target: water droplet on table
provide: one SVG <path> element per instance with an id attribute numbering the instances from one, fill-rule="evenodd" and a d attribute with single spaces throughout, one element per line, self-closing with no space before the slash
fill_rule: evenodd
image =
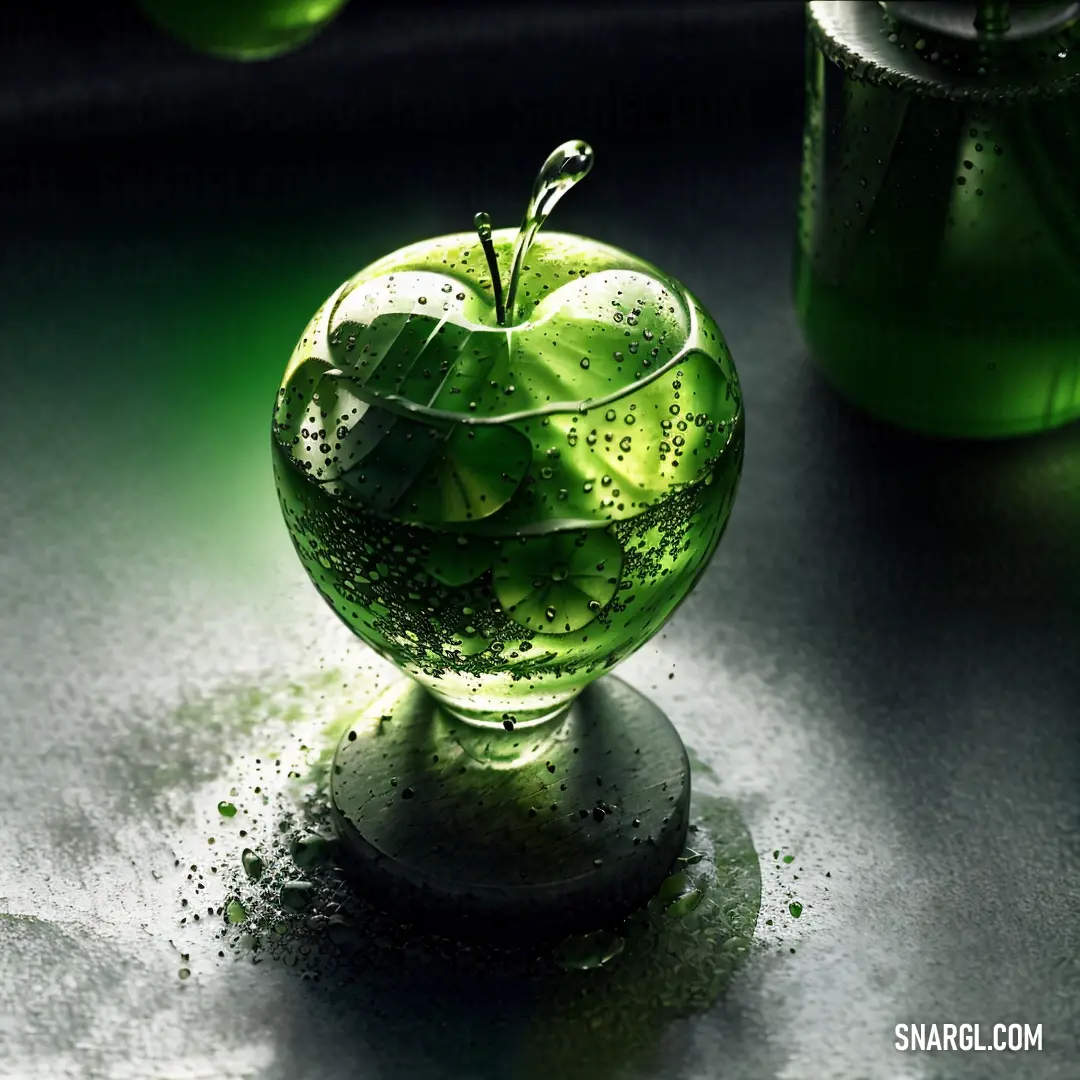
<path id="1" fill-rule="evenodd" d="M 241 856 L 243 868 L 249 879 L 257 881 L 261 878 L 264 868 L 263 859 L 251 849 L 249 848 L 243 851 Z"/>
<path id="2" fill-rule="evenodd" d="M 314 890 L 312 883 L 305 881 L 290 881 L 283 885 L 280 892 L 280 900 L 282 907 L 292 911 L 299 912 L 304 910 L 311 900 Z"/>
<path id="3" fill-rule="evenodd" d="M 609 963 L 622 952 L 625 945 L 625 939 L 610 930 L 603 930 L 566 938 L 555 951 L 555 963 L 564 970 L 593 970 Z"/>

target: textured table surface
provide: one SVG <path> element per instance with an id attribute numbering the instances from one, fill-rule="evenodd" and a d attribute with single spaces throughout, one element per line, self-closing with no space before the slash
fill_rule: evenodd
<path id="1" fill-rule="evenodd" d="M 753 950 L 717 1004 L 658 1033 L 656 1054 L 628 1074 L 676 1080 L 717 1077 L 906 1080 L 1076 1077 L 1080 1054 L 1080 433 L 980 447 L 921 443 L 861 421 L 817 382 L 799 340 L 788 289 L 801 108 L 799 18 L 784 5 L 758 21 L 701 10 L 651 29 L 643 17 L 611 17 L 575 37 L 537 28 L 495 62 L 477 37 L 457 46 L 435 27 L 403 70 L 392 51 L 349 69 L 333 42 L 275 70 L 263 102 L 257 74 L 246 71 L 224 101 L 161 90 L 167 71 L 77 133 L 54 116 L 44 141 L 3 165 L 0 589 L 0 1076 L 132 1078 L 440 1078 L 515 1075 L 488 1001 L 471 1006 L 413 982 L 386 992 L 360 972 L 345 988 L 270 959 L 218 958 L 217 919 L 192 914 L 224 902 L 245 816 L 223 819 L 216 802 L 251 791 L 254 758 L 305 741 L 386 681 L 387 672 L 328 615 L 294 557 L 273 496 L 268 447 L 269 407 L 291 345 L 314 308 L 349 272 L 407 240 L 461 229 L 482 206 L 501 224 L 517 218 L 535 165 L 562 138 L 589 137 L 598 153 L 594 173 L 558 210 L 558 228 L 588 233 L 643 255 L 688 283 L 722 325 L 742 377 L 748 416 L 746 472 L 729 531 L 706 576 L 663 634 L 619 668 L 676 720 L 701 778 L 734 806 L 759 855 L 763 896 Z M 897 1053 L 896 1023 L 1041 1023 L 1041 1053 Z M 499 139 L 485 136 L 473 75 L 489 64 L 519 82 Z M 330 79 L 352 69 L 355 86 L 287 94 L 323 63 Z M 16 107 L 5 113 L 16 143 L 33 135 Z M 600 73 L 571 93 L 585 55 Z M 264 795 L 287 783 L 266 761 Z"/>

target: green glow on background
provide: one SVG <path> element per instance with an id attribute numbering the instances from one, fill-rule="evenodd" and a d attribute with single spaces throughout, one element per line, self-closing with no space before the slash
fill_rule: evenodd
<path id="1" fill-rule="evenodd" d="M 105 221 L 76 228 L 61 222 L 13 239 L 12 257 L 45 245 L 57 253 L 50 259 L 25 259 L 9 293 L 12 313 L 4 343 L 9 393 L 0 413 L 15 471 L 8 474 L 10 506 L 25 496 L 47 505 L 45 535 L 34 543 L 67 547 L 72 538 L 88 564 L 148 564 L 153 556 L 177 550 L 202 579 L 243 581 L 271 593 L 282 556 L 297 584 L 302 580 L 274 494 L 269 427 L 279 382 L 292 349 L 312 313 L 341 280 L 379 255 L 422 233 L 424 226 L 399 219 L 392 231 L 339 221 L 334 232 L 315 219 L 268 222 L 253 218 L 132 222 L 120 234 Z"/>
<path id="2" fill-rule="evenodd" d="M 270 423 L 280 377 L 292 349 L 308 318 L 336 285 L 351 261 L 348 252 L 328 254 L 309 239 L 307 244 L 286 226 L 267 252 L 252 251 L 242 241 L 231 248 L 226 244 L 217 264 L 199 268 L 197 287 L 162 297 L 161 313 L 171 327 L 165 338 L 160 374 L 170 447 L 163 464 L 170 479 L 173 511 L 184 518 L 183 530 L 198 533 L 207 528 L 226 546 L 220 553 L 238 574 L 260 574 L 270 555 L 291 547 L 274 492 L 270 446 Z M 379 242 L 355 255 L 356 267 L 379 254 Z"/>

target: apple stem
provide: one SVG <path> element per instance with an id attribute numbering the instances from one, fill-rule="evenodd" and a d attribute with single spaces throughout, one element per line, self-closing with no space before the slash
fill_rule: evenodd
<path id="1" fill-rule="evenodd" d="M 489 215 L 485 212 L 478 212 L 473 219 L 486 258 L 491 276 L 495 300 L 497 321 L 500 326 L 505 325 L 506 311 L 503 302 L 502 286 L 497 259 L 492 240 L 492 229 Z"/>
<path id="2" fill-rule="evenodd" d="M 539 229 L 559 199 L 588 173 L 592 167 L 594 154 L 590 145 L 580 140 L 571 140 L 562 144 L 547 157 L 535 180 L 531 197 L 515 241 L 508 290 L 507 315 L 510 325 L 515 324 L 517 290 L 524 259 Z"/>

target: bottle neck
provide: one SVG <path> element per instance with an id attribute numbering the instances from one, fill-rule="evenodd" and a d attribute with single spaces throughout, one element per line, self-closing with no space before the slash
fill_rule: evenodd
<path id="1" fill-rule="evenodd" d="M 890 17 L 933 34 L 961 41 L 995 39 L 1018 41 L 1053 33 L 1067 28 L 1080 19 L 1080 3 L 1073 0 L 1031 0 L 1011 3 L 1006 0 L 879 0 L 880 5 Z"/>
<path id="2" fill-rule="evenodd" d="M 810 0 L 807 7 L 810 37 L 823 54 L 857 80 L 886 85 L 907 93 L 994 103 L 1080 95 L 1080 2 L 1022 3 L 1016 0 L 1010 5 L 939 0 Z"/>

